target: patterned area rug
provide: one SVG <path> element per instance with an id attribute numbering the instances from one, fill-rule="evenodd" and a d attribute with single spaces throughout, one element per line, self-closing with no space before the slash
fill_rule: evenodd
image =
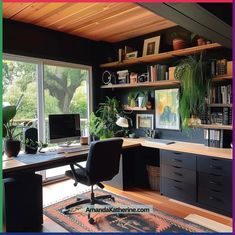
<path id="1" fill-rule="evenodd" d="M 87 216 L 88 215 L 78 208 L 73 208 L 73 211 L 69 214 L 65 215 L 61 212 L 64 206 L 68 205 L 76 201 L 76 197 L 73 197 L 54 204 L 44 208 L 44 214 L 60 225 L 70 232 L 176 232 L 180 233 L 185 232 L 215 232 L 211 230 L 199 225 L 181 218 L 174 216 L 168 214 L 155 208 L 153 213 L 131 214 L 124 214 L 119 217 L 115 214 L 105 213 L 93 213 L 92 216 L 96 221 L 92 226 L 88 221 Z M 111 194 L 115 197 L 115 202 L 107 201 L 110 205 L 111 204 L 115 206 L 122 205 L 142 205 L 134 201 L 121 196 L 115 195 L 106 191 L 97 189 L 95 192 L 96 196 L 98 195 Z M 85 193 L 81 194 L 81 198 L 85 197 L 89 199 L 90 191 Z"/>

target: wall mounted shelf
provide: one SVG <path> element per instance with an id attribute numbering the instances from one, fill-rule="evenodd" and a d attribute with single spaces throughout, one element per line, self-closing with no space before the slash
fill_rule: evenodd
<path id="1" fill-rule="evenodd" d="M 215 103 L 211 104 L 207 104 L 207 107 L 232 107 L 232 104 L 220 104 Z"/>
<path id="2" fill-rule="evenodd" d="M 232 130 L 232 125 L 227 125 L 211 124 L 200 124 L 198 125 L 191 125 L 191 127 L 201 128 L 206 129 L 217 129 L 228 130 Z"/>
<path id="3" fill-rule="evenodd" d="M 153 109 L 148 109 L 145 107 L 131 107 L 127 105 L 123 105 L 123 109 L 126 111 L 153 111 Z"/>
<path id="4" fill-rule="evenodd" d="M 215 82 L 219 82 L 228 80 L 232 80 L 232 75 L 228 75 L 230 74 L 226 75 L 223 75 L 212 78 L 212 81 Z"/>
<path id="5" fill-rule="evenodd" d="M 106 89 L 123 88 L 129 88 L 146 87 L 162 87 L 173 86 L 177 86 L 181 83 L 179 81 L 175 80 L 164 80 L 160 81 L 152 82 L 147 82 L 132 84 L 119 84 L 107 85 L 103 85 L 100 87 Z"/>
<path id="6" fill-rule="evenodd" d="M 99 66 L 102 68 L 115 68 L 127 67 L 131 65 L 134 65 L 144 63 L 150 63 L 170 59 L 174 57 L 181 56 L 185 56 L 201 52 L 201 51 L 215 49 L 222 47 L 220 44 L 216 43 L 212 43 L 206 45 L 191 47 L 179 50 L 171 51 L 157 54 L 144 56 L 142 57 L 134 58 L 120 62 L 116 61 L 117 62 L 113 62 L 102 64 Z"/>

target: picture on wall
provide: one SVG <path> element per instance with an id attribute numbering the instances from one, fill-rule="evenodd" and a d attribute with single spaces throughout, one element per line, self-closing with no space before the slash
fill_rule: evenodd
<path id="1" fill-rule="evenodd" d="M 147 129 L 145 128 L 150 129 L 154 129 L 154 115 L 152 114 L 137 114 L 136 117 L 136 128 L 138 129 L 142 128 Z"/>
<path id="2" fill-rule="evenodd" d="M 156 113 L 155 118 L 156 128 L 163 129 L 178 130 L 180 129 L 180 125 L 179 104 L 179 89 L 177 88 L 172 88 L 174 89 L 169 89 L 155 90 L 155 111 Z"/>

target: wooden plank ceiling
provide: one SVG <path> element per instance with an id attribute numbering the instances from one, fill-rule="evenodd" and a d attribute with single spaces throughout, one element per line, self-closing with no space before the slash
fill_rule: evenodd
<path id="1" fill-rule="evenodd" d="M 9 2 L 7 3 L 3 3 L 3 17 L 9 19 L 24 22 L 59 31 L 98 41 L 116 42 L 143 35 L 152 32 L 172 27 L 176 25 L 176 24 L 157 15 L 133 3 L 117 3 L 119 2 L 111 3 L 69 3 L 63 2 L 51 3 L 45 2 L 23 3 Z"/>

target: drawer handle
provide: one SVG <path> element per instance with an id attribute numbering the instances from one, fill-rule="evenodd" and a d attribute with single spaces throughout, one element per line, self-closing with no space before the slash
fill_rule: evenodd
<path id="1" fill-rule="evenodd" d="M 211 158 L 211 160 L 215 161 L 219 161 L 220 159 L 215 158 Z"/>
<path id="2" fill-rule="evenodd" d="M 210 191 L 215 192 L 221 192 L 221 190 L 211 189 L 210 187 Z"/>
<path id="3" fill-rule="evenodd" d="M 218 186 L 222 184 L 220 182 L 210 181 L 209 183 L 211 184 L 218 185 Z"/>
<path id="4" fill-rule="evenodd" d="M 217 177 L 220 177 L 222 175 L 211 173 L 209 175 Z"/>
<path id="5" fill-rule="evenodd" d="M 179 152 L 172 152 L 177 155 L 181 155 L 181 153 Z"/>
<path id="6" fill-rule="evenodd" d="M 174 158 L 173 157 L 172 161 L 177 162 L 183 163 L 182 162 L 182 160 Z"/>
<path id="7" fill-rule="evenodd" d="M 216 197 L 210 196 L 209 199 L 212 200 L 219 202 L 223 202 L 222 201 L 221 199 Z"/>
<path id="8" fill-rule="evenodd" d="M 183 176 L 183 174 L 176 172 L 173 173 L 178 176 Z"/>
<path id="9" fill-rule="evenodd" d="M 182 181 L 177 180 L 173 180 L 178 183 L 182 183 Z"/>
<path id="10" fill-rule="evenodd" d="M 178 190 L 182 190 L 182 188 L 177 186 L 174 186 L 172 187 Z"/>
<path id="11" fill-rule="evenodd" d="M 172 165 L 172 167 L 179 169 L 182 167 Z"/>
<path id="12" fill-rule="evenodd" d="M 210 165 L 210 167 L 211 169 L 222 170 L 222 168 L 218 166 Z"/>

